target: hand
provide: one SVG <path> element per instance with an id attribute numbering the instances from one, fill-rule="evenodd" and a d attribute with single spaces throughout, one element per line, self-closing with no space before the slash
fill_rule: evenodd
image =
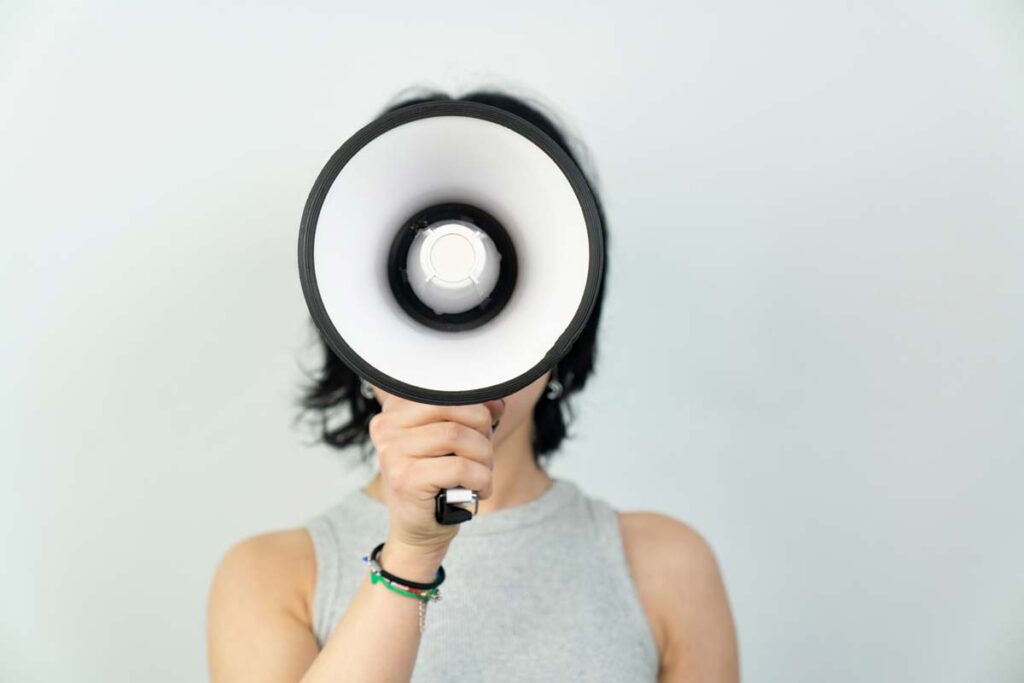
<path id="1" fill-rule="evenodd" d="M 390 529 L 380 563 L 390 571 L 398 560 L 414 563 L 421 557 L 424 566 L 440 563 L 460 525 L 440 525 L 434 517 L 435 499 L 440 489 L 463 487 L 476 491 L 480 499 L 488 499 L 492 493 L 493 447 L 493 425 L 505 412 L 504 398 L 480 404 L 445 406 L 418 403 L 375 389 L 382 410 L 369 421 L 369 434 L 377 452 L 389 513 Z M 385 556 L 392 558 L 392 565 L 387 564 Z"/>

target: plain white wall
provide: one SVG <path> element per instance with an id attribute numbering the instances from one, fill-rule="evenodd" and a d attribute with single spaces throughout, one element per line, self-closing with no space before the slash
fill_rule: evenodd
<path id="1" fill-rule="evenodd" d="M 0 8 L 0 208 L 3 308 L 0 491 L 0 678 L 4 681 L 179 681 L 205 678 L 204 610 L 211 573 L 221 552 L 245 534 L 297 525 L 372 473 L 346 465 L 358 456 L 303 445 L 311 435 L 291 426 L 301 371 L 317 360 L 294 262 L 299 217 L 310 186 L 330 153 L 404 87 L 435 84 L 455 94 L 486 84 L 541 98 L 588 148 L 609 217 L 610 267 L 597 379 L 578 403 L 575 435 L 551 470 L 622 509 L 658 509 L 693 524 L 717 550 L 737 620 L 745 681 L 1019 681 L 1024 679 L 1024 544 L 1021 539 L 1024 457 L 1024 129 L 1024 8 L 1017 2 L 973 2 L 435 3 L 398 1 L 383 3 L 81 3 L 6 2 Z"/>

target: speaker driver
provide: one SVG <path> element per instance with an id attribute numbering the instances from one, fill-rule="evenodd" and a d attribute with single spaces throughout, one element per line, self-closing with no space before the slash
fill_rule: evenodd
<path id="1" fill-rule="evenodd" d="M 514 244 L 502 225 L 483 209 L 459 203 L 448 203 L 429 207 L 415 214 L 397 233 L 389 253 L 388 275 L 392 293 L 407 314 L 426 326 L 445 331 L 467 330 L 483 325 L 499 313 L 511 297 L 517 278 L 517 260 Z"/>

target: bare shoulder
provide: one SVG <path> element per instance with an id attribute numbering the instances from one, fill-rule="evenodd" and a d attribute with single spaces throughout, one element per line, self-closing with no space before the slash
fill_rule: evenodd
<path id="1" fill-rule="evenodd" d="M 212 680 L 285 680 L 303 672 L 318 650 L 311 628 L 311 601 L 316 579 L 315 551 L 308 533 L 302 528 L 264 533 L 238 541 L 224 553 L 215 571 L 210 592 L 207 619 L 207 636 Z"/>
<path id="2" fill-rule="evenodd" d="M 305 529 L 290 529 L 260 534 L 238 541 L 227 550 L 221 559 L 215 574 L 212 591 L 231 594 L 251 600 L 270 603 L 294 613 L 308 622 L 308 609 L 316 575 L 316 559 L 312 541 Z"/>
<path id="3" fill-rule="evenodd" d="M 659 680 L 663 682 L 716 681 L 733 683 L 739 680 L 737 643 L 732 614 L 716 555 L 708 540 L 688 524 L 664 514 L 640 511 L 618 513 L 624 548 L 638 592 L 652 627 L 661 657 L 661 674 Z"/>

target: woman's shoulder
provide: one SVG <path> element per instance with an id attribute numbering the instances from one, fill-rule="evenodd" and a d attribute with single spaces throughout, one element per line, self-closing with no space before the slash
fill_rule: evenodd
<path id="1" fill-rule="evenodd" d="M 316 586 L 318 570 L 331 553 L 337 551 L 339 544 L 353 534 L 358 535 L 368 529 L 376 529 L 377 515 L 365 510 L 358 487 L 344 495 L 297 527 L 259 533 L 239 540 L 227 549 L 220 561 L 216 574 L 237 580 L 251 589 L 259 589 L 261 595 L 268 595 L 275 600 L 293 603 L 301 597 L 303 608 L 307 611 Z"/>
<path id="2" fill-rule="evenodd" d="M 254 680 L 258 674 L 261 680 L 296 680 L 316 656 L 317 644 L 310 628 L 308 596 L 312 589 L 315 569 L 311 539 L 302 528 L 258 534 L 235 542 L 223 555 L 216 569 L 211 588 L 207 613 L 207 643 L 211 680 Z"/>
<path id="3" fill-rule="evenodd" d="M 301 527 L 265 532 L 241 539 L 229 547 L 221 558 L 215 572 L 211 592 L 211 603 L 233 603 L 237 601 L 260 604 L 268 609 L 281 610 L 305 623 L 309 622 L 309 607 L 316 580 L 316 558 L 313 542 L 307 529 Z"/>
<path id="4" fill-rule="evenodd" d="M 627 549 L 636 551 L 638 560 L 642 562 L 654 555 L 658 556 L 658 564 L 663 565 L 667 562 L 679 569 L 684 567 L 710 569 L 712 565 L 717 565 L 715 553 L 709 541 L 699 532 L 689 524 L 666 514 L 648 511 L 617 511 L 619 523 Z"/>
<path id="5" fill-rule="evenodd" d="M 709 541 L 689 524 L 665 514 L 645 511 L 619 511 L 618 518 L 625 552 L 641 601 L 651 623 L 664 669 L 715 671 L 724 674 L 722 679 L 715 677 L 706 680 L 730 680 L 737 667 L 734 624 L 716 554 Z M 692 653 L 687 660 L 682 657 L 683 650 Z"/>

